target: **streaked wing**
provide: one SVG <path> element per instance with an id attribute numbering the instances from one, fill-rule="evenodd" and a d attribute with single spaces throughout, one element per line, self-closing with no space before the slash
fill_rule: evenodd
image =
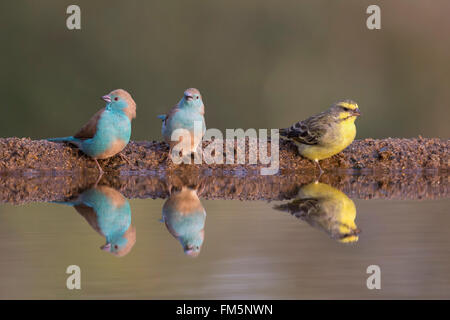
<path id="1" fill-rule="evenodd" d="M 325 115 L 324 113 L 311 117 L 303 121 L 300 121 L 288 128 L 280 130 L 280 136 L 284 137 L 290 140 L 301 143 L 310 145 L 314 145 L 319 143 L 321 138 L 325 133 L 326 129 L 321 121 Z"/>
<path id="2" fill-rule="evenodd" d="M 319 200 L 317 199 L 312 198 L 308 199 L 297 199 L 288 203 L 273 207 L 278 210 L 288 212 L 297 218 L 303 218 L 312 215 L 316 214 L 320 209 Z"/>
<path id="3" fill-rule="evenodd" d="M 75 138 L 82 139 L 89 139 L 93 138 L 96 133 L 97 129 L 97 124 L 102 114 L 105 110 L 105 108 L 101 108 L 93 117 L 74 135 Z"/>

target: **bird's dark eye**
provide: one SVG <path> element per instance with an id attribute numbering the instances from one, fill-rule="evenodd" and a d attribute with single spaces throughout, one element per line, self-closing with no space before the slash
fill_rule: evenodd
<path id="1" fill-rule="evenodd" d="M 197 99 L 199 99 L 198 95 L 196 98 Z"/>
<path id="2" fill-rule="evenodd" d="M 118 101 L 118 97 L 116 97 L 115 96 L 114 101 Z"/>
<path id="3" fill-rule="evenodd" d="M 344 107 L 342 107 L 343 110 L 348 112 L 349 110 L 350 112 L 350 108 Z"/>
<path id="4" fill-rule="evenodd" d="M 113 248 L 118 249 L 118 246 L 116 245 L 113 246 L 115 247 Z"/>

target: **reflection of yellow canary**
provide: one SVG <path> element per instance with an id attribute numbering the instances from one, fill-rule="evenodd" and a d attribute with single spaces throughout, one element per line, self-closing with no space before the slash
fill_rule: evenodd
<path id="1" fill-rule="evenodd" d="M 355 223 L 356 213 L 356 208 L 353 201 L 347 197 L 344 193 L 324 183 L 315 182 L 307 185 L 301 188 L 296 199 L 286 204 L 276 206 L 275 209 L 289 212 L 296 217 L 305 221 L 312 226 L 322 229 L 330 235 L 330 237 L 344 243 L 349 243 L 358 241 L 358 235 L 360 232 Z"/>
<path id="2" fill-rule="evenodd" d="M 350 100 L 346 100 L 332 105 L 328 110 L 313 116 L 303 121 L 298 122 L 288 128 L 280 130 L 280 138 L 293 142 L 297 147 L 300 154 L 309 159 L 315 161 L 319 168 L 322 173 L 322 168 L 320 167 L 319 160 L 328 158 L 340 152 L 352 143 L 356 135 L 356 128 L 354 122 L 360 114 L 358 106 L 356 103 Z"/>

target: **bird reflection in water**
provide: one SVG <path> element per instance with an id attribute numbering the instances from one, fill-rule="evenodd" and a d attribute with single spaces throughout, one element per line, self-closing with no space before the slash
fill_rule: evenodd
<path id="1" fill-rule="evenodd" d="M 274 208 L 281 211 L 285 211 L 300 219 L 305 221 L 313 227 L 324 230 L 331 238 L 343 243 L 350 243 L 357 242 L 360 231 L 355 224 L 356 212 L 355 203 L 342 192 L 326 184 L 318 182 L 314 182 L 304 186 L 300 190 L 296 199 L 288 203 L 276 206 Z"/>
<path id="2" fill-rule="evenodd" d="M 106 242 L 101 249 L 114 255 L 120 257 L 127 255 L 133 247 L 136 241 L 136 232 L 135 228 L 131 223 L 131 210 L 128 200 L 119 192 L 112 188 L 104 186 L 97 186 L 86 190 L 80 194 L 75 199 L 65 202 L 56 202 L 58 203 L 73 206 L 77 212 L 83 216 L 93 229 L 106 238 Z"/>
<path id="3" fill-rule="evenodd" d="M 181 243 L 184 253 L 192 257 L 196 257 L 199 255 L 204 239 L 204 231 L 206 215 L 206 212 L 198 197 L 196 189 L 184 185 L 180 190 L 172 187 L 170 195 L 164 204 L 162 210 L 162 222 L 164 222 L 169 232 Z"/>

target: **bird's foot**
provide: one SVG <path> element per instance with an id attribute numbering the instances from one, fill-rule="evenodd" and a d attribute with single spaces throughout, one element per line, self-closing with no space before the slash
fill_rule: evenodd
<path id="1" fill-rule="evenodd" d="M 130 160 L 122 153 L 120 151 L 119 155 L 121 158 L 123 160 L 127 162 L 129 166 L 132 166 L 132 164 Z"/>
<path id="2" fill-rule="evenodd" d="M 321 177 L 322 176 L 324 172 L 319 163 L 319 161 L 315 161 L 315 163 L 316 163 L 319 170 L 319 175 L 316 180 L 315 182 L 319 182 Z"/>

